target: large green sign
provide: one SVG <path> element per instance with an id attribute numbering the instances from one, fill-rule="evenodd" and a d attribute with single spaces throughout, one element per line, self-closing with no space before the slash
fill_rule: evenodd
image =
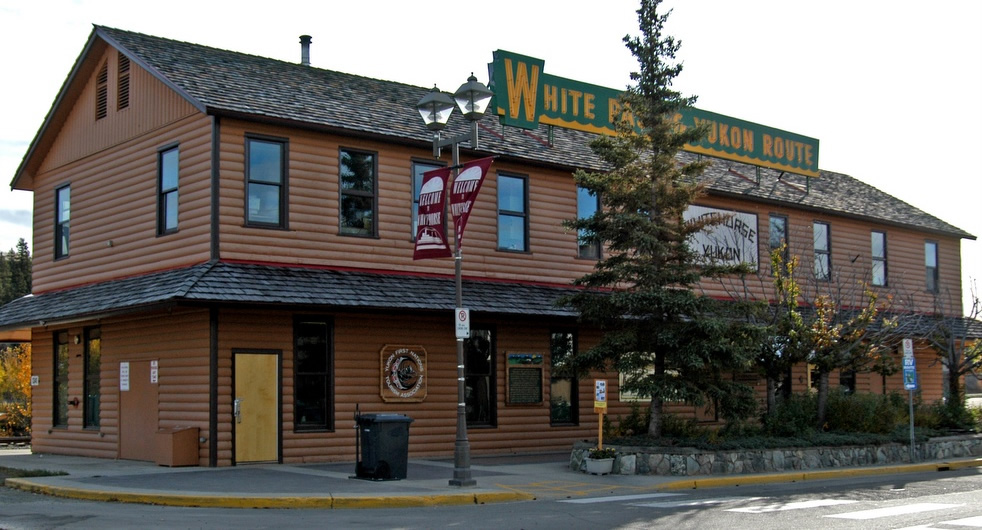
<path id="1" fill-rule="evenodd" d="M 499 50 L 494 52 L 491 67 L 491 89 L 494 93 L 496 111 L 504 125 L 530 129 L 536 129 L 540 123 L 601 134 L 614 134 L 616 119 L 634 120 L 628 109 L 623 108 L 620 98 L 622 91 L 544 74 L 544 60 Z M 818 176 L 819 140 L 719 114 L 688 107 L 672 118 L 682 127 L 707 126 L 708 132 L 701 141 L 687 145 L 685 150 L 734 161 L 810 176 Z"/>

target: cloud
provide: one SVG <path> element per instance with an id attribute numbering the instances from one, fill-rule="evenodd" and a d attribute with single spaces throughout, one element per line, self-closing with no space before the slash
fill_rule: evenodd
<path id="1" fill-rule="evenodd" d="M 32 214 L 30 210 L 20 210 L 0 209 L 0 222 L 12 224 L 29 228 L 32 226 Z"/>

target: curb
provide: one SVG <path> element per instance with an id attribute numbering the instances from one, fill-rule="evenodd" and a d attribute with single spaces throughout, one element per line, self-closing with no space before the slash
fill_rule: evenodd
<path id="1" fill-rule="evenodd" d="M 779 473 L 706 478 L 681 480 L 667 483 L 660 485 L 656 490 L 663 491 L 673 491 L 685 489 L 700 489 L 732 486 L 810 481 L 852 477 L 937 471 L 937 472 L 975 467 L 982 467 L 982 458 L 975 459 L 889 466 L 786 473 Z"/>
<path id="2" fill-rule="evenodd" d="M 242 496 L 232 497 L 224 495 L 198 494 L 144 493 L 121 491 L 92 490 L 65 486 L 45 484 L 24 478 L 10 478 L 3 482 L 6 486 L 28 492 L 73 499 L 106 502 L 114 502 L 185 507 L 277 509 L 342 509 L 397 508 L 447 506 L 527 501 L 536 499 L 534 495 L 518 492 L 490 492 L 426 495 L 342 497 L 327 496 Z"/>
<path id="3" fill-rule="evenodd" d="M 294 495 L 248 495 L 234 496 L 210 494 L 156 493 L 143 490 L 101 490 L 80 488 L 62 484 L 51 484 L 29 478 L 9 478 L 4 481 L 5 486 L 29 492 L 74 499 L 105 502 L 115 502 L 184 507 L 205 507 L 269 509 L 343 509 L 398 508 L 473 505 L 537 500 L 535 495 L 519 491 L 488 491 L 442 494 L 372 496 Z M 953 470 L 977 467 L 982 467 L 982 458 L 961 460 L 862 468 L 834 469 L 802 472 L 755 474 L 677 480 L 657 485 L 655 491 L 674 491 L 688 489 L 702 489 L 744 485 L 798 482 L 865 476 Z"/>

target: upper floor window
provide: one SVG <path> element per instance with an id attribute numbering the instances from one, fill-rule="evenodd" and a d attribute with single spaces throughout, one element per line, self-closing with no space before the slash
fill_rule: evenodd
<path id="1" fill-rule="evenodd" d="M 527 180 L 522 177 L 499 175 L 497 180 L 498 188 L 498 250 L 528 251 L 528 201 Z"/>
<path id="2" fill-rule="evenodd" d="M 883 286 L 887 285 L 887 250 L 886 233 L 878 231 L 871 231 L 871 253 L 872 257 L 871 280 L 872 285 L 877 286 Z"/>
<path id="3" fill-rule="evenodd" d="M 246 225 L 276 228 L 286 228 L 286 157 L 287 144 L 283 141 L 253 138 L 246 138 L 246 183 L 247 187 L 246 200 Z"/>
<path id="4" fill-rule="evenodd" d="M 96 82 L 95 116 L 97 120 L 104 118 L 108 115 L 108 63 L 103 63 L 97 75 Z"/>
<path id="5" fill-rule="evenodd" d="M 124 55 L 120 53 L 118 56 L 117 103 L 117 110 L 125 109 L 129 106 L 130 68 L 130 59 Z"/>
<path id="6" fill-rule="evenodd" d="M 85 329 L 83 392 L 85 397 L 83 412 L 83 426 L 95 428 L 100 427 L 101 378 L 101 331 L 99 327 Z"/>
<path id="7" fill-rule="evenodd" d="M 70 197 L 70 186 L 66 185 L 55 190 L 55 199 L 56 203 L 55 208 L 55 236 L 54 255 L 55 259 L 66 257 L 69 255 L 70 231 L 70 206 L 71 202 Z"/>
<path id="8" fill-rule="evenodd" d="M 413 197 L 411 224 L 411 240 L 415 241 L 417 230 L 418 213 L 420 192 L 423 178 L 423 173 L 442 167 L 441 165 L 430 163 L 418 162 L 414 161 L 412 165 L 412 175 Z"/>
<path id="9" fill-rule="evenodd" d="M 340 153 L 340 234 L 374 237 L 377 233 L 376 219 L 377 199 L 376 193 L 377 185 L 377 174 L 376 157 L 374 153 L 342 149 Z"/>
<path id="10" fill-rule="evenodd" d="M 788 239 L 788 220 L 786 216 L 775 214 L 771 214 L 769 218 L 769 228 L 768 237 L 769 248 L 771 252 L 781 249 L 781 257 L 782 263 L 786 264 L 790 258 Z"/>
<path id="11" fill-rule="evenodd" d="M 924 250 L 926 273 L 926 289 L 930 292 L 935 293 L 939 291 L 938 249 L 938 244 L 935 242 L 925 242 Z"/>
<path id="12" fill-rule="evenodd" d="M 827 281 L 831 280 L 831 264 L 830 241 L 829 224 L 822 222 L 813 222 L 814 268 L 815 279 Z"/>
<path id="13" fill-rule="evenodd" d="M 599 197 L 592 191 L 582 187 L 577 187 L 577 219 L 585 219 L 593 216 L 599 210 Z M 599 241 L 585 241 L 584 238 L 589 234 L 584 230 L 580 230 L 578 234 L 578 255 L 580 258 L 593 259 L 599 259 L 600 255 L 600 245 Z"/>
<path id="14" fill-rule="evenodd" d="M 176 232 L 178 228 L 178 182 L 179 152 L 177 147 L 172 147 L 158 153 L 158 218 L 157 231 L 158 235 Z"/>

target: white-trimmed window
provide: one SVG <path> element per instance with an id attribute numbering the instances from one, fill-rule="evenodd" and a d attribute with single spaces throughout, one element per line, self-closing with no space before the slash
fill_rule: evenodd
<path id="1" fill-rule="evenodd" d="M 887 246 L 886 233 L 879 231 L 871 231 L 871 249 L 872 259 L 871 282 L 874 286 L 887 286 Z"/>
<path id="2" fill-rule="evenodd" d="M 815 221 L 813 225 L 814 274 L 816 279 L 826 281 L 831 280 L 832 272 L 830 241 L 830 231 L 828 223 Z"/>
<path id="3" fill-rule="evenodd" d="M 444 167 L 442 165 L 433 163 L 413 161 L 412 166 L 412 175 L 413 197 L 411 216 L 411 232 L 410 236 L 412 241 L 415 241 L 417 226 L 419 207 L 419 200 L 423 177 L 423 173 Z"/>
<path id="4" fill-rule="evenodd" d="M 374 153 L 343 148 L 340 152 L 340 234 L 373 237 L 377 235 L 377 158 Z"/>
<path id="5" fill-rule="evenodd" d="M 69 256 L 70 244 L 71 190 L 69 184 L 55 189 L 55 235 L 54 254 L 55 260 Z"/>
<path id="6" fill-rule="evenodd" d="M 936 294 L 939 290 L 939 278 L 938 255 L 938 243 L 929 241 L 925 243 L 924 251 L 926 274 L 926 290 Z"/>
<path id="7" fill-rule="evenodd" d="M 590 218 L 599 210 L 600 204 L 599 197 L 592 191 L 582 187 L 577 187 L 577 219 L 583 219 Z M 599 259 L 600 255 L 600 243 L 597 241 L 584 241 L 584 237 L 588 235 L 586 231 L 581 229 L 578 233 L 578 257 L 586 259 Z"/>
<path id="8" fill-rule="evenodd" d="M 499 174 L 497 179 L 498 191 L 498 249 L 503 250 L 523 252 L 528 251 L 528 192 L 527 179 L 523 177 Z"/>
<path id="9" fill-rule="evenodd" d="M 286 172 L 287 146 L 285 141 L 251 137 L 246 139 L 246 224 L 250 226 L 274 228 L 286 228 L 287 170 Z"/>
<path id="10" fill-rule="evenodd" d="M 179 152 L 177 146 L 164 149 L 158 153 L 158 226 L 157 230 L 158 236 L 178 231 L 178 196 Z"/>

